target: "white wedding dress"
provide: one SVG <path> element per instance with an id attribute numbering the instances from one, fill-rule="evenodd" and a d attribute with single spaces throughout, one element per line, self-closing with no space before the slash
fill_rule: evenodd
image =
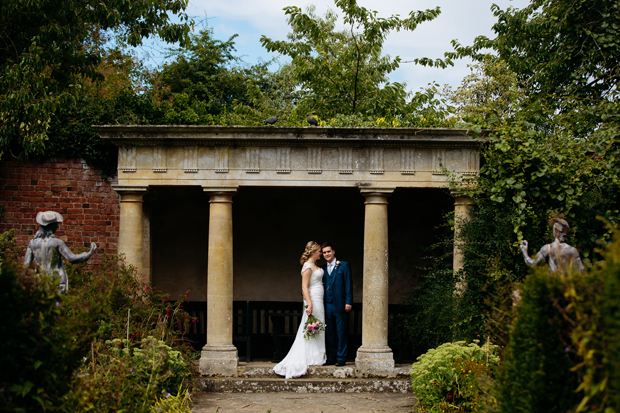
<path id="1" fill-rule="evenodd" d="M 304 308 L 303 311 L 303 316 L 294 342 L 286 357 L 278 364 L 274 367 L 273 371 L 277 374 L 283 376 L 287 379 L 301 376 L 307 373 L 308 366 L 314 366 L 324 364 L 326 360 L 325 341 L 325 332 L 322 331 L 307 340 L 304 336 L 304 328 L 308 318 Z M 323 322 L 325 321 L 323 275 L 323 269 L 319 269 L 312 272 L 309 284 L 309 292 L 313 307 L 313 315 Z M 301 272 L 308 268 L 312 269 L 312 265 L 306 262 L 303 266 Z M 308 304 L 304 299 L 304 307 Z"/>

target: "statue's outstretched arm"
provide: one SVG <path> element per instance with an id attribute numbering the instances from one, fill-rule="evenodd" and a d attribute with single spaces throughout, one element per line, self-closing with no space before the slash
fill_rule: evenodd
<path id="1" fill-rule="evenodd" d="M 524 239 L 520 245 L 520 246 L 524 259 L 527 265 L 532 267 L 540 264 L 545 259 L 548 254 L 548 247 L 546 244 L 532 259 L 528 254 L 528 242 Z"/>
<path id="2" fill-rule="evenodd" d="M 91 247 L 90 251 L 78 254 L 73 254 L 69 248 L 67 247 L 65 243 L 59 240 L 59 251 L 64 258 L 69 262 L 74 263 L 79 263 L 87 261 L 94 253 L 97 247 L 95 243 L 91 243 Z"/>

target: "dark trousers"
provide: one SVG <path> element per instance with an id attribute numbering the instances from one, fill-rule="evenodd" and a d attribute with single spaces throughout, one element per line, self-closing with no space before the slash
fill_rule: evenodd
<path id="1" fill-rule="evenodd" d="M 346 362 L 348 349 L 348 313 L 344 311 L 340 312 L 335 310 L 333 303 L 326 303 L 326 333 L 326 344 L 327 362 L 333 362 L 337 361 L 342 362 Z"/>

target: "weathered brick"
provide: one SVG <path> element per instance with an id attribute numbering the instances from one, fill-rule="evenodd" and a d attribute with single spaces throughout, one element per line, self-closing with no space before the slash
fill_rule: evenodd
<path id="1" fill-rule="evenodd" d="M 6 161 L 0 164 L 0 198 L 4 201 L 5 211 L 0 227 L 0 232 L 15 228 L 18 245 L 26 246 L 38 228 L 35 218 L 38 211 L 53 210 L 63 214 L 65 221 L 55 235 L 82 250 L 89 248 L 90 242 L 96 242 L 108 252 L 116 253 L 119 222 L 118 195 L 110 186 L 118 180 L 109 178 L 102 180 L 100 172 L 89 167 L 82 161 L 56 159 L 45 163 Z"/>

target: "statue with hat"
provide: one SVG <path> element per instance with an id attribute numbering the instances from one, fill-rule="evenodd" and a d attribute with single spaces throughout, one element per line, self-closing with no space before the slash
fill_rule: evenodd
<path id="1" fill-rule="evenodd" d="M 24 260 L 24 264 L 28 266 L 34 261 L 46 274 L 58 276 L 60 280 L 59 289 L 61 293 L 66 293 L 68 289 L 68 279 L 65 267 L 64 260 L 74 263 L 86 262 L 95 252 L 97 247 L 95 243 L 91 243 L 90 251 L 79 254 L 73 254 L 62 240 L 55 238 L 54 232 L 58 229 L 58 224 L 63 222 L 63 217 L 58 213 L 54 211 L 47 211 L 37 213 L 36 222 L 41 226 L 33 238 L 29 243 Z"/>
<path id="2" fill-rule="evenodd" d="M 523 240 L 520 246 L 526 264 L 533 267 L 546 260 L 551 271 L 556 271 L 558 270 L 567 271 L 571 268 L 581 273 L 584 269 L 579 252 L 576 248 L 567 244 L 567 235 L 570 230 L 569 224 L 563 219 L 553 218 L 553 233 L 555 240 L 553 243 L 544 245 L 536 255 L 532 259 L 528 254 L 528 242 Z"/>

